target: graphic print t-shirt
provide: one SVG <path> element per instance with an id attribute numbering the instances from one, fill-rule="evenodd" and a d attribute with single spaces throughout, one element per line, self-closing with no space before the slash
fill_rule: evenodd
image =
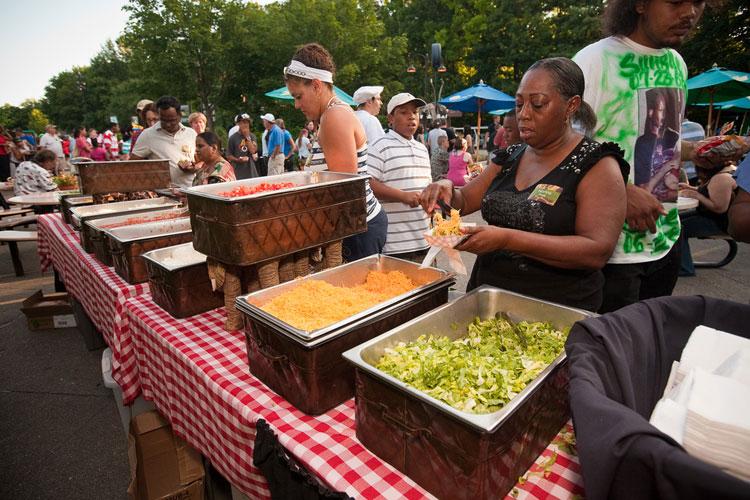
<path id="1" fill-rule="evenodd" d="M 608 37 L 588 46 L 572 58 L 582 69 L 586 80 L 585 101 L 593 107 L 598 119 L 596 127 L 589 135 L 599 142 L 616 141 L 625 152 L 625 158 L 631 166 L 629 180 L 652 194 L 662 203 L 669 215 L 659 217 L 656 234 L 640 233 L 625 223 L 610 263 L 631 263 L 657 260 L 667 253 L 679 236 L 680 228 L 676 203 L 680 162 L 680 128 L 685 109 L 687 68 L 681 56 L 673 49 L 652 49 L 636 43 L 626 37 Z"/>

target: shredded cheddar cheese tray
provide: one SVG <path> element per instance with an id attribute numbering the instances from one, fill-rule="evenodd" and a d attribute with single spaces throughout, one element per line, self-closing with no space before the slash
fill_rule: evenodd
<path id="1" fill-rule="evenodd" d="M 236 301 L 238 309 L 253 318 L 276 325 L 280 331 L 306 341 L 318 338 L 385 309 L 407 302 L 433 288 L 444 284 L 453 278 L 453 274 L 436 268 L 420 269 L 418 264 L 381 255 L 376 255 L 240 297 Z"/>

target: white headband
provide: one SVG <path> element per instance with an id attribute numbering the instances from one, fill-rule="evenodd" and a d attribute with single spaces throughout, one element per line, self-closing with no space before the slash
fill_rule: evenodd
<path id="1" fill-rule="evenodd" d="M 333 83 L 333 74 L 329 71 L 316 68 L 312 68 L 296 60 L 292 60 L 288 66 L 284 68 L 284 76 L 293 76 L 305 79 L 317 79 L 322 82 Z"/>

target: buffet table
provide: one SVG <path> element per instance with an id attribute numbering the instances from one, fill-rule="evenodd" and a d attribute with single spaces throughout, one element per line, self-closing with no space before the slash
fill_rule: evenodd
<path id="1" fill-rule="evenodd" d="M 219 309 L 182 320 L 173 318 L 150 300 L 150 294 L 129 299 L 125 305 L 128 326 L 131 330 L 143 394 L 172 422 L 174 431 L 210 459 L 213 465 L 236 487 L 251 498 L 270 498 L 266 483 L 261 473 L 251 462 L 257 421 L 263 419 L 272 427 L 283 447 L 332 488 L 356 498 L 434 498 L 411 480 L 365 449 L 355 437 L 354 400 L 350 400 L 318 417 L 310 417 L 300 412 L 249 373 L 244 333 L 223 331 L 223 310 Z M 526 483 L 518 486 L 518 498 L 567 498 L 584 492 L 577 458 L 551 444 L 536 462 L 543 463 L 556 451 L 557 457 L 548 474 L 531 472 Z"/>
<path id="2" fill-rule="evenodd" d="M 249 373 L 244 333 L 223 331 L 224 309 L 219 309 L 181 320 L 173 318 L 151 300 L 148 284 L 130 286 L 113 271 L 82 250 L 77 233 L 64 223 L 58 213 L 39 217 L 39 251 L 43 271 L 53 264 L 71 293 L 82 305 L 113 351 L 113 376 L 123 389 L 125 402 L 129 402 L 142 392 L 172 424 L 174 431 L 207 457 L 221 474 L 249 498 L 269 499 L 270 491 L 262 472 L 252 464 L 257 422 L 267 422 L 286 451 L 335 490 L 342 491 L 354 498 L 434 498 L 421 487 L 367 450 L 355 437 L 354 403 L 352 399 L 317 417 L 307 417 Z M 584 493 L 578 458 L 559 448 L 553 441 L 527 474 L 524 483 L 516 486 L 517 498 L 566 498 Z M 538 465 L 548 461 L 554 453 L 557 459 L 543 469 Z M 571 431 L 569 423 L 562 431 Z"/>
<path id="3" fill-rule="evenodd" d="M 127 405 L 136 398 L 140 390 L 138 383 L 138 369 L 131 354 L 132 345 L 123 314 L 125 301 L 129 298 L 148 292 L 149 283 L 130 285 L 117 275 L 112 267 L 103 266 L 93 255 L 84 251 L 80 244 L 79 234 L 63 221 L 59 213 L 39 215 L 37 224 L 38 228 L 38 252 L 40 256 L 42 273 L 53 265 L 65 284 L 67 290 L 82 306 L 94 325 L 102 334 L 113 354 L 112 373 L 113 377 L 123 390 L 123 399 Z"/>

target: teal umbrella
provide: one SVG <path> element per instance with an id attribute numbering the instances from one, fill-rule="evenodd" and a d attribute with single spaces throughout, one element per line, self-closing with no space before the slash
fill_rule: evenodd
<path id="1" fill-rule="evenodd" d="M 694 105 L 707 104 L 709 108 L 707 131 L 711 129 L 712 123 L 712 110 L 715 102 L 722 102 L 740 98 L 750 95 L 750 73 L 733 71 L 718 67 L 715 63 L 711 69 L 687 80 L 688 95 L 687 104 Z"/>
<path id="2" fill-rule="evenodd" d="M 289 92 L 286 86 L 274 90 L 266 93 L 265 94 L 266 96 L 277 99 L 286 100 L 293 100 L 293 98 Z M 337 97 L 341 100 L 347 104 L 351 106 L 356 106 L 356 102 L 354 101 L 352 97 L 338 87 L 334 86 L 334 90 Z"/>
<path id="3" fill-rule="evenodd" d="M 712 104 L 720 110 L 720 111 L 725 109 L 738 110 L 743 110 L 744 112 L 742 121 L 739 130 L 741 134 L 746 120 L 748 111 L 750 108 L 750 95 L 745 97 L 741 98 L 723 102 L 719 102 Z M 709 104 L 696 104 L 699 106 L 706 106 Z"/>

